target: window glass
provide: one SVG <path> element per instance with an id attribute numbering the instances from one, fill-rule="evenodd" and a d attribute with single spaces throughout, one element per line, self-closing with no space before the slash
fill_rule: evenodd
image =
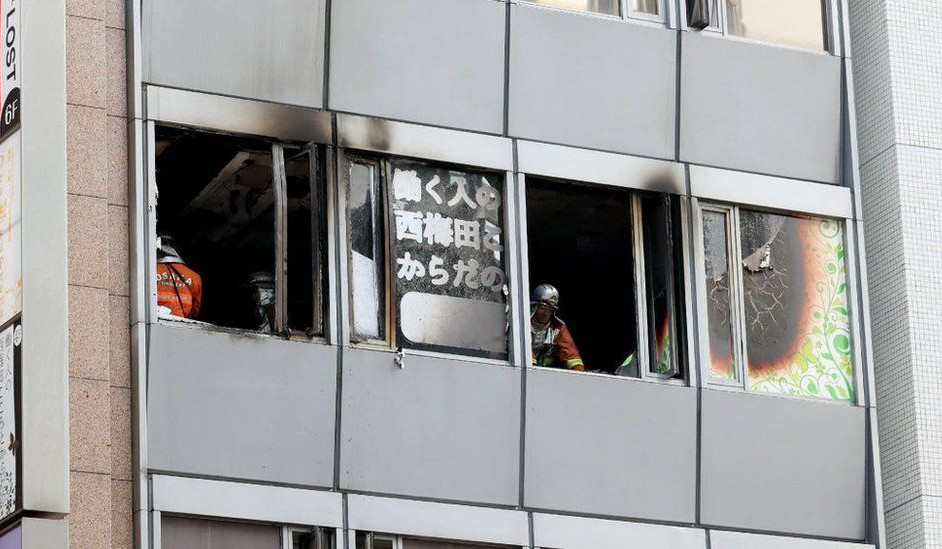
<path id="1" fill-rule="evenodd" d="M 731 287 L 731 273 L 729 246 L 729 215 L 724 212 L 706 210 L 702 213 L 705 284 L 708 332 L 709 336 L 710 376 L 716 380 L 738 381 L 733 334 L 733 313 Z"/>
<path id="2" fill-rule="evenodd" d="M 317 292 L 311 292 L 312 280 L 315 288 L 321 288 L 322 271 L 319 265 L 315 265 L 316 249 L 320 248 L 319 232 L 316 228 L 320 221 L 314 218 L 318 209 L 312 206 L 319 201 L 319 197 L 312 191 L 313 178 L 311 177 L 312 161 L 308 151 L 288 148 L 284 151 L 285 158 L 287 222 L 287 301 L 288 326 L 291 330 L 310 333 L 320 331 L 322 298 Z"/>
<path id="3" fill-rule="evenodd" d="M 348 224 L 350 252 L 351 295 L 354 338 L 385 339 L 385 319 L 384 268 L 385 256 L 383 240 L 382 202 L 380 192 L 380 169 L 377 163 L 353 161 L 348 166 Z"/>
<path id="4" fill-rule="evenodd" d="M 558 308 L 550 321 L 541 322 L 531 304 L 532 358 L 536 366 L 578 369 L 566 364 L 575 357 L 581 358 L 582 368 L 591 371 L 636 377 L 640 375 L 638 368 L 638 331 L 632 229 L 631 194 L 625 190 L 528 179 L 526 196 L 530 291 L 544 284 L 553 286 L 558 293 Z"/>
<path id="5" fill-rule="evenodd" d="M 503 203 L 503 179 L 501 175 L 457 171 L 413 161 L 395 160 L 391 162 L 392 181 L 389 196 L 391 217 L 390 240 L 394 261 L 394 275 L 398 345 L 409 348 L 460 352 L 484 357 L 505 358 L 507 351 L 507 283 L 504 268 Z"/>
<path id="6" fill-rule="evenodd" d="M 653 374 L 671 376 L 676 373 L 676 358 L 672 353 L 675 317 L 677 309 L 675 305 L 673 229 L 671 221 L 671 201 L 668 195 L 646 195 L 641 198 L 643 228 L 648 320 L 648 333 L 650 353 L 649 372 Z"/>
<path id="7" fill-rule="evenodd" d="M 734 35 L 764 41 L 784 44 L 811 49 L 822 50 L 826 49 L 825 32 L 825 11 L 821 0 L 726 0 L 728 32 Z"/>
<path id="8" fill-rule="evenodd" d="M 321 528 L 317 528 L 309 532 L 291 531 L 292 549 L 333 549 L 335 545 L 332 533 L 328 530 Z"/>
<path id="9" fill-rule="evenodd" d="M 159 237 L 157 256 L 157 302 L 158 316 L 210 323 L 219 326 L 272 332 L 274 328 L 275 198 L 273 190 L 272 149 L 269 143 L 213 134 L 158 128 L 156 136 L 157 230 Z"/>
<path id="10" fill-rule="evenodd" d="M 754 391 L 825 398 L 852 402 L 855 396 L 842 229 L 839 221 L 816 218 L 803 218 L 740 210 L 740 221 L 748 379 L 748 388 Z"/>
<path id="11" fill-rule="evenodd" d="M 281 531 L 280 527 L 186 518 L 163 515 L 161 519 L 161 537 L 163 549 L 281 549 Z"/>
<path id="12" fill-rule="evenodd" d="M 620 15 L 620 0 L 530 0 L 538 4 L 575 10 L 592 12 L 613 15 Z M 637 2 L 655 1 L 653 0 L 633 0 Z"/>
<path id="13" fill-rule="evenodd" d="M 632 0 L 632 4 L 634 12 L 654 15 L 658 15 L 658 0 Z"/>
<path id="14" fill-rule="evenodd" d="M 490 545 L 483 545 L 460 542 L 443 540 L 437 540 L 410 538 L 402 538 L 402 549 L 496 549 L 504 546 Z"/>

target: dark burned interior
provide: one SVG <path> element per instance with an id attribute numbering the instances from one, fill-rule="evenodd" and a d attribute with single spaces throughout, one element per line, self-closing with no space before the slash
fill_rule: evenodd
<path id="1" fill-rule="evenodd" d="M 246 329 L 258 329 L 258 323 L 251 278 L 262 272 L 274 277 L 276 257 L 276 210 L 272 147 L 270 143 L 230 136 L 160 127 L 156 132 L 157 234 L 172 237 L 184 261 L 203 278 L 203 305 L 198 320 L 219 326 Z M 312 330 L 314 313 L 312 282 L 315 266 L 313 246 L 316 232 L 312 215 L 312 199 L 309 155 L 305 149 L 284 149 L 286 178 L 288 279 L 288 326 L 297 331 Z"/>
<path id="2" fill-rule="evenodd" d="M 527 221 L 530 286 L 546 283 L 556 286 L 560 293 L 559 316 L 567 325 L 582 355 L 586 369 L 612 373 L 637 349 L 636 302 L 632 242 L 631 197 L 628 191 L 528 179 L 527 194 Z M 633 371 L 624 373 L 637 376 L 636 365 Z"/>

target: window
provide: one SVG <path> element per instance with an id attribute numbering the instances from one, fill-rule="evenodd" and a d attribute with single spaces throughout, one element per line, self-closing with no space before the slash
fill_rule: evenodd
<path id="1" fill-rule="evenodd" d="M 487 544 L 475 544 L 457 541 L 423 538 L 417 538 L 383 534 L 357 532 L 356 537 L 356 549 L 498 549 L 506 546 Z"/>
<path id="2" fill-rule="evenodd" d="M 624 6 L 625 15 L 645 18 L 658 17 L 660 13 L 660 0 L 528 0 L 537 4 L 565 9 L 581 11 L 616 16 L 622 16 L 622 3 L 625 2 Z"/>
<path id="3" fill-rule="evenodd" d="M 531 326 L 532 356 L 534 365 L 575 369 L 633 377 L 683 379 L 683 361 L 680 356 L 682 296 L 679 289 L 680 215 L 679 201 L 670 195 L 635 193 L 624 190 L 527 178 L 527 231 L 531 290 L 544 283 L 555 287 L 559 295 L 558 310 L 545 322 L 540 321 L 536 303 L 531 303 Z M 560 336 L 565 329 L 575 349 L 567 350 L 566 336 Z"/>
<path id="4" fill-rule="evenodd" d="M 751 391 L 820 398 L 850 402 L 855 401 L 855 389 L 842 222 L 823 218 L 790 216 L 731 207 L 709 205 L 701 208 L 703 266 L 701 283 L 707 314 L 704 358 L 708 366 L 707 382 L 742 386 Z"/>
<path id="5" fill-rule="evenodd" d="M 321 259 L 324 249 L 323 186 L 318 184 L 320 168 L 315 148 L 165 127 L 156 129 L 155 164 L 157 191 L 157 306 L 159 318 L 223 327 L 289 335 L 313 336 L 323 334 L 325 265 Z"/>
<path id="6" fill-rule="evenodd" d="M 195 519 L 163 515 L 161 519 L 161 540 L 162 549 L 281 549 L 281 528 L 277 526 L 252 524 L 214 520 Z"/>
<path id="7" fill-rule="evenodd" d="M 825 11 L 822 0 L 726 0 L 726 17 L 729 33 L 736 36 L 818 50 L 826 50 L 825 31 Z"/>
<path id="8" fill-rule="evenodd" d="M 620 0 L 530 0 L 538 4 L 568 9 L 612 15 L 620 15 Z"/>
<path id="9" fill-rule="evenodd" d="M 330 530 L 317 527 L 302 529 L 268 524 L 246 523 L 222 520 L 181 517 L 163 514 L 160 521 L 161 549 L 282 549 L 287 546 L 296 549 L 334 549 L 333 535 Z"/>
<path id="10" fill-rule="evenodd" d="M 346 183 L 347 221 L 352 340 L 404 348 L 455 353 L 504 360 L 507 356 L 507 283 L 504 264 L 503 209 L 503 174 L 464 170 L 399 158 L 374 158 L 348 154 L 343 172 Z"/>
<path id="11" fill-rule="evenodd" d="M 299 530 L 291 528 L 287 528 L 287 533 L 291 542 L 291 549 L 335 549 L 334 536 L 328 529 L 318 527 L 311 529 Z"/>
<path id="12" fill-rule="evenodd" d="M 827 30 L 827 11 L 823 0 L 791 0 L 787 1 L 769 0 L 687 0 L 687 20 L 689 28 L 704 28 L 730 35 L 766 42 L 775 43 L 813 50 L 823 51 L 828 49 Z M 709 13 L 705 13 L 708 7 Z"/>

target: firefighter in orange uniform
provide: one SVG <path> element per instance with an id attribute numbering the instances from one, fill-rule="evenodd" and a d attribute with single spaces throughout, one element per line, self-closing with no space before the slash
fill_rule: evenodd
<path id="1" fill-rule="evenodd" d="M 189 319 L 194 319 L 199 315 L 202 296 L 202 283 L 200 275 L 185 265 L 171 238 L 162 235 L 157 252 L 157 295 L 158 307 L 168 308 L 171 315 Z"/>
<path id="2" fill-rule="evenodd" d="M 559 293 L 553 285 L 541 284 L 532 291 L 530 299 L 531 312 L 532 360 L 533 365 L 538 366 L 562 368 L 580 371 L 584 371 L 585 367 L 571 334 L 563 321 L 556 315 L 559 299 Z"/>

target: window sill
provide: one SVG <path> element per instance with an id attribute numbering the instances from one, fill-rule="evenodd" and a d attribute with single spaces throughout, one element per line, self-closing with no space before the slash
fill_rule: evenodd
<path id="1" fill-rule="evenodd" d="M 268 334 L 244 329 L 224 327 L 200 321 L 178 317 L 171 315 L 159 314 L 156 323 L 161 325 L 186 328 L 212 333 L 216 333 L 258 339 L 265 339 L 325 345 L 330 345 L 325 336 L 308 336 L 294 332 L 288 336 L 276 334 Z"/>

